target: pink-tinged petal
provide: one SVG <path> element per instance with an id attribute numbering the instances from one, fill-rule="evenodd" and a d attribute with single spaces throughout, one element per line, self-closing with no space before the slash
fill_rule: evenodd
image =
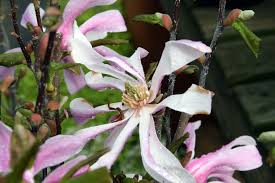
<path id="1" fill-rule="evenodd" d="M 237 138 L 228 144 L 222 147 L 224 149 L 230 149 L 236 146 L 252 145 L 256 146 L 256 141 L 250 136 L 241 136 Z"/>
<path id="2" fill-rule="evenodd" d="M 162 145 L 157 136 L 153 119 L 151 115 L 146 112 L 143 112 L 140 117 L 140 123 L 139 127 L 140 141 L 141 153 L 143 164 L 145 169 L 153 178 L 159 182 L 164 183 L 181 183 L 185 182 L 191 183 L 195 183 L 195 181 L 191 175 L 184 169 L 178 160 L 166 147 Z"/>
<path id="3" fill-rule="evenodd" d="M 58 183 L 65 174 L 72 168 L 77 164 L 83 160 L 85 160 L 87 157 L 85 155 L 81 155 L 74 159 L 73 159 L 62 165 L 57 168 L 47 176 L 43 182 L 44 183 Z M 88 171 L 89 167 L 88 164 L 77 171 L 74 175 L 75 176 L 81 175 L 82 174 Z"/>
<path id="4" fill-rule="evenodd" d="M 63 34 L 63 39 L 62 41 L 63 47 L 66 47 L 69 39 L 71 39 L 73 32 L 73 25 L 76 18 L 82 13 L 88 9 L 92 7 L 104 5 L 108 5 L 113 3 L 117 0 L 84 0 L 79 3 L 79 0 L 70 0 L 67 4 L 64 10 L 63 16 L 63 20 L 64 20 L 58 31 L 59 32 Z"/>
<path id="5" fill-rule="evenodd" d="M 127 31 L 127 26 L 126 28 L 125 22 L 122 15 L 121 14 L 118 10 L 110 10 L 100 13 L 99 13 L 92 17 L 81 25 L 80 28 L 81 32 L 86 35 L 89 41 L 92 41 L 100 39 L 105 38 L 107 34 L 107 32 L 123 32 Z M 100 36 L 98 37 L 99 33 L 105 37 Z"/>
<path id="6" fill-rule="evenodd" d="M 120 71 L 116 69 L 114 69 L 114 67 L 110 65 L 101 63 L 96 63 L 98 64 L 92 64 L 86 65 L 87 68 L 95 72 L 101 73 L 104 74 L 109 75 L 118 79 L 119 79 L 124 82 L 129 82 L 133 84 L 138 84 L 139 82 L 135 79 L 129 75 L 122 71 Z"/>
<path id="7" fill-rule="evenodd" d="M 63 162 L 71 158 L 80 152 L 83 148 L 90 140 L 95 138 L 98 135 L 102 133 L 113 129 L 123 124 L 129 119 L 130 115 L 125 114 L 125 119 L 117 122 L 101 125 L 91 127 L 83 129 L 78 131 L 73 135 L 61 135 L 55 136 L 47 140 L 40 148 L 35 161 L 34 166 L 34 175 L 35 175 L 44 168 L 54 166 Z"/>
<path id="8" fill-rule="evenodd" d="M 115 141 L 125 126 L 127 124 L 125 123 L 120 126 L 112 130 L 109 135 L 107 139 L 105 140 L 104 145 L 106 147 L 107 147 L 111 148 L 113 145 Z"/>
<path id="9" fill-rule="evenodd" d="M 120 90 L 123 91 L 125 90 L 125 84 L 121 80 L 114 78 L 105 76 L 104 78 L 101 73 L 94 73 L 90 72 L 86 74 L 85 77 L 86 82 L 89 87 L 98 90 L 102 90 L 108 88 L 115 88 Z"/>
<path id="10" fill-rule="evenodd" d="M 94 138 L 96 136 L 93 134 L 98 134 L 103 133 L 103 132 L 112 130 L 126 123 L 130 118 L 133 114 L 133 112 L 132 110 L 128 110 L 124 115 L 125 116 L 124 119 L 117 122 L 110 123 L 102 125 L 100 125 L 93 127 L 86 128 L 78 131 L 75 135 L 79 140 L 84 139 L 84 141 L 90 140 Z"/>
<path id="11" fill-rule="evenodd" d="M 84 87 L 85 87 L 86 83 L 85 81 L 85 77 L 82 69 L 80 68 L 81 69 L 81 73 L 79 74 L 77 74 L 70 70 L 64 70 L 64 79 L 68 90 L 70 94 L 74 94 L 75 93 Z"/>
<path id="12" fill-rule="evenodd" d="M 105 46 L 98 46 L 93 48 L 97 51 L 95 52 L 97 52 L 104 57 L 115 57 L 119 58 L 119 59 L 124 61 L 128 59 L 128 58 L 122 55 L 121 55 L 113 50 Z"/>
<path id="13" fill-rule="evenodd" d="M 160 110 L 165 107 L 168 107 L 172 109 L 180 112 L 184 112 L 191 115 L 200 114 L 210 114 L 211 110 L 212 97 L 212 93 L 210 91 L 206 90 L 199 86 L 193 84 L 185 93 L 181 94 L 173 95 L 168 97 L 158 104 L 154 112 L 156 112 Z"/>
<path id="14" fill-rule="evenodd" d="M 133 115 L 133 118 L 132 116 L 116 138 L 112 146 L 110 151 L 105 154 L 101 157 L 100 156 L 99 160 L 90 167 L 92 170 L 95 169 L 102 167 L 106 167 L 110 169 L 111 167 L 118 157 L 124 146 L 129 137 L 130 137 L 137 126 L 139 122 L 139 118 L 135 118 Z"/>
<path id="15" fill-rule="evenodd" d="M 187 148 L 187 152 L 192 152 L 192 154 L 191 158 L 192 160 L 195 154 L 196 137 L 196 133 L 195 132 L 201 125 L 201 121 L 197 121 L 197 122 L 188 123 L 188 124 L 185 129 L 184 133 L 188 133 L 189 134 L 189 138 L 185 140 L 184 144 L 185 144 Z"/>
<path id="16" fill-rule="evenodd" d="M 193 160 L 187 164 L 186 168 L 195 178 L 198 183 L 203 183 L 210 177 L 214 177 L 211 175 L 216 174 L 222 174 L 227 176 L 231 176 L 234 170 L 245 171 L 255 169 L 262 165 L 262 161 L 261 156 L 258 151 L 255 145 L 251 145 L 239 146 L 232 149 L 228 147 L 232 145 L 222 148 L 216 152 L 210 153 L 199 158 Z M 239 145 L 247 143 L 241 138 Z M 239 144 L 233 142 L 234 146 Z"/>
<path id="17" fill-rule="evenodd" d="M 4 124 L 4 123 L 0 121 L 0 173 L 4 173 L 8 172 L 10 167 L 9 163 L 10 159 L 10 144 L 12 129 Z"/>
<path id="18" fill-rule="evenodd" d="M 116 57 L 105 57 L 105 59 L 109 61 L 111 64 L 115 66 L 115 70 L 117 68 L 119 68 L 119 71 L 122 70 L 126 71 L 138 79 L 140 82 L 145 84 L 146 82 L 144 76 L 143 76 L 140 74 L 134 69 L 133 68 L 129 63 L 123 61 Z"/>
<path id="19" fill-rule="evenodd" d="M 145 78 L 145 76 L 143 68 L 141 61 L 142 58 L 146 57 L 149 53 L 148 51 L 140 47 L 139 47 L 131 57 L 127 60 L 138 73 L 144 78 Z"/>
<path id="20" fill-rule="evenodd" d="M 29 23 L 33 25 L 33 26 L 37 26 L 38 25 L 36 16 L 35 11 L 35 9 L 33 3 L 30 3 L 23 14 L 22 17 L 20 24 L 25 28 L 27 28 L 27 24 Z M 44 16 L 45 12 L 41 7 L 40 9 L 40 14 L 41 18 Z"/>
<path id="21" fill-rule="evenodd" d="M 161 85 L 161 82 L 164 76 L 168 75 L 179 69 L 207 53 L 211 52 L 211 49 L 207 46 L 200 42 L 196 42 L 188 40 L 179 40 L 177 41 L 170 41 L 166 43 L 161 59 L 157 68 L 154 75 L 153 74 L 151 89 L 153 93 L 151 100 L 152 101 L 154 100 L 158 92 Z"/>
<path id="22" fill-rule="evenodd" d="M 81 33 L 78 27 L 75 22 L 74 27 L 74 33 L 73 37 L 70 38 L 68 43 L 69 43 L 68 48 L 71 52 L 72 60 L 73 58 L 74 62 L 82 64 L 86 66 L 89 65 L 97 63 L 101 63 L 105 60 L 100 54 L 95 51 L 90 43 L 83 33 Z M 65 41 L 64 38 L 63 41 Z"/>
<path id="23" fill-rule="evenodd" d="M 115 110 L 109 109 L 108 105 L 99 106 L 95 108 L 84 99 L 82 98 L 77 98 L 70 102 L 70 109 L 73 116 L 78 123 L 83 123 L 87 121 L 88 119 L 92 119 L 96 117 L 96 114 L 110 112 Z M 121 102 L 116 103 L 110 104 L 111 107 L 116 108 L 125 109 Z"/>
<path id="24" fill-rule="evenodd" d="M 49 139 L 41 146 L 36 158 L 34 165 L 34 174 L 36 174 L 44 168 L 54 166 L 63 162 L 67 160 L 80 152 L 83 148 L 87 142 L 88 141 L 84 141 L 73 135 L 59 135 Z"/>

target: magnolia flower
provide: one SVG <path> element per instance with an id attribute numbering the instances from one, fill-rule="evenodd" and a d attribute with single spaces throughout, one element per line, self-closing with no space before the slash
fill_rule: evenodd
<path id="1" fill-rule="evenodd" d="M 82 33 L 86 36 L 89 41 L 93 41 L 105 38 L 108 32 L 124 32 L 128 30 L 126 26 L 122 14 L 117 10 L 109 10 L 97 14 L 92 17 L 82 24 L 79 28 Z M 80 3 L 76 0 L 70 0 L 67 4 L 64 10 L 63 17 L 63 22 L 59 28 L 57 32 L 62 34 L 62 46 L 64 50 L 71 51 L 71 39 L 78 35 L 74 33 L 76 27 L 78 30 L 75 19 L 79 16 L 86 10 L 93 7 L 97 6 L 113 4 L 117 0 L 84 0 Z M 82 88 L 86 85 L 83 70 L 79 75 L 69 70 L 64 70 L 64 78 L 68 88 L 68 90 L 71 94 L 76 92 Z M 26 28 L 28 24 L 35 26 L 37 26 L 37 21 L 34 8 L 33 3 L 30 3 L 23 14 L 21 21 L 21 25 Z M 73 62 L 70 57 L 66 57 L 63 62 Z M 46 12 L 40 8 L 40 14 L 42 18 Z"/>
<path id="2" fill-rule="evenodd" d="M 49 167 L 57 165 L 70 159 L 70 160 L 47 176 L 43 183 L 58 183 L 60 179 L 64 176 L 67 171 L 76 164 L 86 158 L 85 156 L 79 156 L 75 159 L 71 159 L 80 152 L 86 144 L 88 142 L 102 132 L 110 130 L 114 128 L 118 125 L 121 125 L 124 121 L 124 120 L 114 123 L 98 126 L 100 127 L 92 127 L 79 131 L 72 135 L 60 135 L 49 138 L 45 143 L 41 145 L 37 155 L 34 162 L 33 167 L 25 171 L 24 176 L 24 180 L 29 183 L 33 183 L 33 177 L 43 169 Z M 10 161 L 12 157 L 10 155 L 10 150 L 12 129 L 0 121 L 0 174 L 5 174 L 9 173 L 10 169 Z M 87 171 L 89 167 L 85 166 L 78 171 L 75 176 Z"/>
<path id="3" fill-rule="evenodd" d="M 92 41 L 105 38 L 108 32 L 125 32 L 127 29 L 122 14 L 117 10 L 109 10 L 104 12 L 97 14 L 89 19 L 85 22 L 79 27 L 80 31 L 84 34 L 89 41 Z M 63 17 L 63 23 L 57 31 L 62 34 L 62 43 L 63 49 L 70 51 L 72 50 L 71 45 L 71 40 L 79 35 L 74 33 L 78 28 L 75 19 L 80 15 L 86 10 L 93 7 L 97 6 L 113 4 L 117 0 L 84 0 L 80 3 L 76 0 L 70 0 L 66 6 L 64 10 Z M 84 77 L 82 70 L 80 75 L 78 75 L 73 72 L 69 70 L 64 71 L 65 80 L 69 93 L 75 93 L 86 85 Z M 66 59 L 66 62 L 73 62 L 70 57 Z"/>
<path id="4" fill-rule="evenodd" d="M 230 143 L 224 146 L 220 149 L 215 152 L 210 153 L 202 156 L 203 157 L 192 159 L 190 160 L 186 167 L 187 171 L 194 177 L 197 183 L 205 183 L 209 182 L 222 183 L 239 183 L 239 181 L 233 178 L 233 174 L 235 170 L 242 171 L 246 171 L 256 169 L 262 165 L 262 161 L 261 156 L 258 151 L 256 147 L 256 142 L 252 137 L 248 136 L 241 136 Z M 189 123 L 185 131 L 190 134 L 186 144 L 188 151 L 194 152 L 195 144 L 195 130 L 199 128 L 200 122 L 194 123 Z M 214 182 L 213 178 L 216 179 Z"/>
<path id="5" fill-rule="evenodd" d="M 152 115 L 162 109 L 168 107 L 174 110 L 192 115 L 199 114 L 209 114 L 211 110 L 212 93 L 196 85 L 192 85 L 185 93 L 177 95 L 170 96 L 158 103 L 154 103 L 160 88 L 161 82 L 164 77 L 181 68 L 192 61 L 207 53 L 211 52 L 210 48 L 200 42 L 196 42 L 187 40 L 171 41 L 167 42 L 160 61 L 152 79 L 151 84 L 146 84 L 143 68 L 140 60 L 149 53 L 145 50 L 140 48 L 129 58 L 121 56 L 107 48 L 96 48 L 102 51 L 101 55 L 96 52 L 84 36 L 76 29 L 75 33 L 80 35 L 70 41 L 72 50 L 71 55 L 75 62 L 83 64 L 92 71 L 86 75 L 87 84 L 94 89 L 117 88 L 123 92 L 122 100 L 119 104 L 120 111 L 123 111 L 124 121 L 122 124 L 118 125 L 116 129 L 112 131 L 110 138 L 106 141 L 111 150 L 100 158 L 96 163 L 91 166 L 91 170 L 104 166 L 111 167 L 119 155 L 122 150 L 124 145 L 135 129 L 139 124 L 139 131 L 142 160 L 146 171 L 155 179 L 160 182 L 182 183 L 185 182 L 195 182 L 193 178 L 182 166 L 175 156 L 164 146 L 161 143 L 157 137 L 154 121 Z M 84 122 L 90 118 L 94 118 L 97 113 L 102 113 L 115 110 L 119 107 L 117 102 L 116 105 L 110 104 L 108 109 L 101 106 L 94 108 L 83 99 L 79 98 L 72 101 L 70 105 L 72 114 L 78 122 Z M 109 61 L 110 65 L 104 63 L 105 59 Z"/>

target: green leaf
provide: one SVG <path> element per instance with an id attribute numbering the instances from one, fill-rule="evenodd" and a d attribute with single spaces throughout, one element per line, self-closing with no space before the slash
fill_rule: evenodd
<path id="1" fill-rule="evenodd" d="M 260 45 L 261 39 L 256 35 L 246 26 L 242 20 L 237 19 L 237 20 L 234 21 L 231 26 L 237 31 L 238 31 L 248 47 L 252 52 L 255 56 L 257 58 L 259 53 L 260 47 Z"/>
<path id="2" fill-rule="evenodd" d="M 108 152 L 108 149 L 104 149 L 100 151 L 99 151 L 93 155 L 82 161 L 81 161 L 69 170 L 63 177 L 60 182 L 63 183 L 64 183 L 68 180 L 80 169 L 84 166 L 90 163 L 91 163 L 91 164 L 96 162 L 101 156 L 107 152 Z"/>
<path id="3" fill-rule="evenodd" d="M 2 53 L 4 54 L 0 54 L 0 66 L 10 67 L 22 64 L 25 64 L 25 59 L 23 53 Z"/>
<path id="4" fill-rule="evenodd" d="M 188 65 L 188 67 L 182 71 L 183 74 L 187 74 L 187 75 L 195 73 L 199 71 L 199 67 L 195 65 Z"/>
<path id="5" fill-rule="evenodd" d="M 180 138 L 174 142 L 169 145 L 168 149 L 173 153 L 175 153 L 184 142 L 188 137 L 189 139 L 189 134 L 187 133 L 185 134 Z"/>
<path id="6" fill-rule="evenodd" d="M 105 167 L 103 168 L 97 169 L 93 171 L 86 173 L 78 177 L 75 177 L 71 179 L 64 182 L 65 183 L 111 183 L 113 182 L 111 177 L 109 173 L 107 168 Z"/>

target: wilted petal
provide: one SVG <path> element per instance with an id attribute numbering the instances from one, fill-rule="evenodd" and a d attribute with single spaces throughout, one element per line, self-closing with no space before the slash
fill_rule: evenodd
<path id="1" fill-rule="evenodd" d="M 79 74 L 77 74 L 70 70 L 64 70 L 64 79 L 68 90 L 70 94 L 73 94 L 78 91 L 84 87 L 85 87 L 86 83 L 85 81 L 85 77 L 82 69 L 80 68 L 81 69 L 81 73 Z"/>
<path id="2" fill-rule="evenodd" d="M 27 24 L 29 23 L 33 25 L 33 26 L 37 26 L 38 25 L 36 16 L 35 11 L 35 9 L 33 3 L 30 3 L 23 14 L 22 17 L 20 24 L 25 28 L 27 28 Z M 40 9 L 40 14 L 41 18 L 44 16 L 45 12 L 41 7 Z"/>
<path id="3" fill-rule="evenodd" d="M 192 154 L 191 158 L 192 160 L 195 154 L 196 137 L 196 133 L 195 132 L 201 125 L 201 121 L 196 121 L 198 122 L 192 122 L 188 123 L 188 124 L 185 129 L 184 132 L 184 133 L 188 133 L 189 134 L 189 138 L 184 141 L 186 142 L 184 142 L 187 148 L 187 152 L 192 152 Z"/>
<path id="4" fill-rule="evenodd" d="M 87 157 L 83 155 L 81 155 L 76 158 L 71 160 L 55 169 L 54 171 L 49 174 L 43 182 L 44 183 L 58 183 L 65 174 L 72 168 L 77 164 L 83 160 L 85 160 Z M 77 171 L 74 175 L 75 176 L 80 175 L 88 171 L 89 167 L 88 164 Z"/>
<path id="5" fill-rule="evenodd" d="M 251 145 L 239 146 L 244 144 L 243 138 L 241 138 L 240 143 L 241 144 L 237 144 L 236 141 L 233 144 L 238 147 L 232 149 L 226 146 L 217 151 L 213 153 L 210 153 L 199 158 L 193 160 L 187 164 L 186 168 L 195 178 L 198 183 L 204 183 L 209 177 L 213 177 L 212 175 L 217 173 L 229 176 L 233 170 L 245 171 L 255 169 L 262 165 L 262 161 L 261 156 L 258 151 L 255 145 Z M 231 171 L 224 171 L 226 166 Z M 218 170 L 222 168 L 222 171 Z"/>
<path id="6" fill-rule="evenodd" d="M 95 108 L 84 99 L 82 98 L 77 98 L 70 102 L 70 109 L 73 116 L 77 122 L 82 123 L 86 122 L 88 119 L 92 119 L 96 117 L 96 114 L 109 112 L 114 111 L 108 107 L 108 105 L 99 106 Z M 109 105 L 113 108 L 116 108 L 125 109 L 121 102 L 117 102 L 119 103 L 113 103 Z"/>
<path id="7" fill-rule="evenodd" d="M 59 32 L 63 34 L 63 46 L 67 46 L 66 45 L 68 41 L 71 37 L 73 33 L 73 25 L 76 18 L 82 13 L 86 10 L 90 8 L 95 6 L 108 5 L 113 3 L 117 0 L 82 0 L 80 4 L 78 0 L 70 0 L 67 4 L 64 10 L 63 17 L 64 22 L 63 23 L 60 27 L 58 31 Z"/>
<path id="8" fill-rule="evenodd" d="M 166 43 L 161 59 L 157 68 L 154 75 L 153 74 L 151 89 L 153 93 L 153 94 L 151 98 L 151 102 L 155 98 L 159 90 L 161 83 L 162 80 L 165 75 L 168 75 L 179 69 L 205 54 L 211 52 L 211 49 L 207 46 L 200 42 L 196 42 L 188 40 L 180 40 L 176 41 L 170 41 Z"/>
<path id="9" fill-rule="evenodd" d="M 109 77 L 103 77 L 101 73 L 94 73 L 90 72 L 86 74 L 85 77 L 86 82 L 89 87 L 98 90 L 100 90 L 108 88 L 115 88 L 120 90 L 123 91 L 125 90 L 125 83 L 120 80 L 115 78 Z"/>
<path id="10" fill-rule="evenodd" d="M 105 154 L 101 157 L 99 159 L 96 163 L 91 166 L 92 171 L 94 169 L 95 169 L 106 166 L 109 170 L 118 157 L 124 146 L 129 137 L 131 136 L 134 130 L 138 124 L 139 122 L 139 118 L 131 117 L 125 126 L 116 138 L 112 146 L 110 151 Z"/>
<path id="11" fill-rule="evenodd" d="M 1 121 L 0 122 L 0 173 L 4 173 L 8 172 L 8 171 L 10 167 L 9 160 L 10 162 L 10 145 L 12 129 L 6 125 Z"/>
<path id="12" fill-rule="evenodd" d="M 139 128 L 140 140 L 141 152 L 143 164 L 146 170 L 153 178 L 159 182 L 164 183 L 195 183 L 195 181 L 191 175 L 184 169 L 176 157 L 167 149 L 162 145 L 157 136 L 153 119 L 153 117 L 147 113 L 142 113 L 140 119 L 140 124 Z"/>
<path id="13" fill-rule="evenodd" d="M 105 38 L 107 36 L 107 32 L 123 32 L 127 30 L 123 17 L 119 11 L 117 10 L 110 10 L 100 13 L 99 13 L 92 17 L 83 24 L 80 27 L 81 32 L 86 35 L 89 41 L 92 41 Z"/>
<path id="14" fill-rule="evenodd" d="M 200 114 L 210 114 L 211 110 L 212 97 L 212 93 L 210 91 L 206 90 L 199 86 L 193 84 L 185 93 L 181 94 L 173 95 L 168 97 L 158 104 L 157 105 L 154 112 L 156 112 L 160 110 L 165 107 L 168 107 L 172 109 L 180 112 L 184 112 L 191 115 Z"/>

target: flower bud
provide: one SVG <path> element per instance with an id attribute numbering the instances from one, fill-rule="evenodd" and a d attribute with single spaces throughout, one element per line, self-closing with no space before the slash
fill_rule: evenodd
<path id="1" fill-rule="evenodd" d="M 32 102 L 28 102 L 24 104 L 24 108 L 28 109 L 32 111 L 34 111 L 34 104 Z"/>
<path id="2" fill-rule="evenodd" d="M 42 32 L 41 28 L 38 26 L 34 26 L 33 29 L 33 33 L 36 35 L 40 35 Z"/>
<path id="3" fill-rule="evenodd" d="M 48 125 L 44 123 L 44 124 L 41 125 L 38 130 L 37 135 L 38 139 L 42 140 L 42 141 L 46 139 L 51 136 L 51 131 Z"/>
<path id="4" fill-rule="evenodd" d="M 46 120 L 46 124 L 47 124 L 50 130 L 51 134 L 51 136 L 55 136 L 57 134 L 57 130 L 56 123 L 54 120 Z"/>
<path id="5" fill-rule="evenodd" d="M 230 12 L 224 21 L 224 26 L 228 26 L 232 24 L 239 16 L 240 15 L 242 10 L 238 9 L 234 9 L 231 11 Z"/>
<path id="6" fill-rule="evenodd" d="M 60 105 L 58 101 L 55 101 L 54 100 L 50 101 L 47 105 L 47 108 L 48 110 L 53 111 L 59 110 Z"/>
<path id="7" fill-rule="evenodd" d="M 28 43 L 25 47 L 26 50 L 28 54 L 31 54 L 33 51 L 33 47 L 31 43 Z"/>
<path id="8" fill-rule="evenodd" d="M 244 21 L 246 21 L 252 18 L 255 14 L 256 13 L 252 10 L 244 10 L 243 12 L 242 10 L 238 18 Z"/>
<path id="9" fill-rule="evenodd" d="M 33 113 L 31 116 L 31 122 L 32 122 L 36 125 L 40 124 L 42 122 L 42 118 L 40 114 L 36 113 Z"/>

